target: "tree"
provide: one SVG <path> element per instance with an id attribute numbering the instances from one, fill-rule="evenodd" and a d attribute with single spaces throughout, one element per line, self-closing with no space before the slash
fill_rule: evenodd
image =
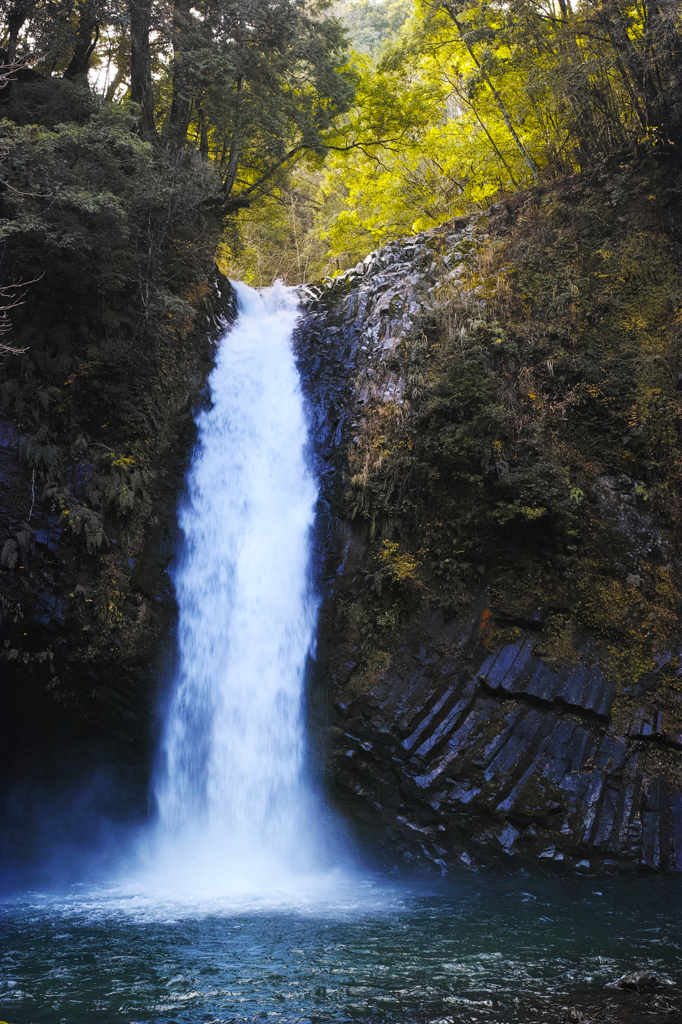
<path id="1" fill-rule="evenodd" d="M 321 157 L 336 118 L 348 110 L 354 93 L 354 75 L 343 69 L 345 34 L 336 21 L 323 17 L 325 4 L 316 2 L 306 4 L 298 0 L 254 0 L 208 0 L 191 6 L 188 0 L 174 0 L 170 33 L 173 47 L 171 100 L 164 117 L 163 136 L 177 144 L 192 144 L 216 162 L 223 177 L 226 215 L 251 205 L 259 196 L 270 194 L 284 172 L 305 154 Z"/>
<path id="2" fill-rule="evenodd" d="M 95 0 L 85 0 L 80 6 L 78 17 L 78 26 L 72 55 L 68 65 L 64 72 L 64 78 L 71 79 L 87 75 L 90 68 L 90 61 L 99 40 L 100 25 L 104 12 L 104 4 Z"/>
<path id="3" fill-rule="evenodd" d="M 18 36 L 24 24 L 31 15 L 35 6 L 35 0 L 16 0 L 9 8 L 6 18 L 6 47 L 9 64 L 13 64 L 16 57 L 16 51 Z"/>
<path id="4" fill-rule="evenodd" d="M 154 115 L 154 101 L 152 81 L 150 38 L 152 0 L 131 0 L 129 5 L 131 50 L 130 99 L 140 105 L 140 127 L 143 136 L 152 137 L 156 134 Z"/>
<path id="5" fill-rule="evenodd" d="M 331 148 L 318 227 L 336 255 L 346 264 L 391 237 L 423 229 L 474 208 L 502 190 L 514 189 L 538 175 L 581 169 L 642 145 L 671 153 L 682 150 L 682 24 L 679 4 L 640 5 L 616 0 L 420 0 L 398 39 L 389 42 L 375 62 L 359 57 L 355 63 L 361 79 L 355 108 L 337 122 L 338 142 L 363 141 L 342 157 Z M 393 119 L 393 132 L 386 131 L 388 117 Z"/>
<path id="6" fill-rule="evenodd" d="M 191 0 L 174 0 L 172 16 L 172 40 L 173 54 L 172 77 L 172 95 L 171 102 L 164 125 L 164 136 L 176 142 L 185 143 L 189 127 L 191 98 L 188 60 L 188 54 L 191 49 L 190 43 L 192 23 Z"/>
<path id="7" fill-rule="evenodd" d="M 482 80 L 488 88 L 507 128 L 524 161 L 533 175 L 537 172 L 538 166 L 532 158 L 518 135 L 501 94 L 493 82 L 484 63 L 477 57 L 475 48 L 474 33 L 468 32 L 458 16 L 457 6 L 448 0 L 425 0 L 435 11 L 445 13 L 455 26 L 459 36 Z"/>
<path id="8" fill-rule="evenodd" d="M 47 79 L 85 80 L 107 46 L 109 59 L 117 51 L 116 89 L 129 72 L 128 100 L 140 105 L 139 128 L 143 138 L 154 139 L 159 125 L 162 138 L 169 144 L 196 149 L 219 168 L 223 181 L 223 213 L 226 218 L 276 190 L 290 169 L 306 155 L 320 161 L 335 120 L 349 109 L 354 94 L 354 75 L 345 65 L 345 34 L 337 20 L 326 16 L 327 0 L 99 0 L 13 0 L 0 0 L 8 50 L 19 50 L 23 64 Z"/>

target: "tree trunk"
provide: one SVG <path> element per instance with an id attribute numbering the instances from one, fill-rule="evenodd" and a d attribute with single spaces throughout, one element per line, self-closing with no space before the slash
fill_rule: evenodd
<path id="1" fill-rule="evenodd" d="M 105 98 L 107 102 L 113 102 L 115 98 L 118 89 L 125 77 L 125 69 L 122 67 L 117 67 L 116 73 L 113 79 L 108 85 Z"/>
<path id="2" fill-rule="evenodd" d="M 445 2 L 440 5 L 454 23 L 458 31 L 460 38 L 466 47 L 474 63 L 491 91 L 494 100 L 513 139 L 532 175 L 537 174 L 539 168 L 526 149 L 518 135 L 507 112 L 505 105 L 499 92 L 495 87 L 477 58 L 472 47 L 466 38 L 461 24 L 454 10 L 449 3 Z"/>
<path id="3" fill-rule="evenodd" d="M 240 75 L 237 82 L 237 99 L 235 111 L 235 119 L 233 135 L 230 146 L 229 157 L 227 172 L 223 185 L 223 190 L 226 198 L 229 197 L 236 180 L 240 153 L 240 128 L 241 96 L 244 86 L 244 77 Z"/>
<path id="4" fill-rule="evenodd" d="M 74 52 L 70 62 L 64 73 L 64 79 L 74 79 L 81 76 L 86 76 L 89 70 L 90 60 L 99 39 L 99 23 L 102 12 L 100 3 L 89 1 L 82 6 Z"/>
<path id="5" fill-rule="evenodd" d="M 16 47 L 19 33 L 26 20 L 31 16 L 35 3 L 33 0 L 16 0 L 8 13 L 6 22 L 8 34 L 7 50 L 8 60 L 8 64 L 13 64 L 16 57 Z"/>
<path id="6" fill-rule="evenodd" d="M 164 136 L 180 145 L 185 143 L 189 125 L 191 98 L 189 69 L 187 65 L 188 38 L 191 16 L 191 0 L 175 0 L 173 8 L 173 29 L 172 42 L 174 54 L 173 69 L 173 87 L 171 105 L 163 130 Z"/>
<path id="7" fill-rule="evenodd" d="M 198 108 L 199 132 L 199 153 L 204 159 L 208 159 L 209 151 L 208 126 L 206 115 L 199 103 Z"/>
<path id="8" fill-rule="evenodd" d="M 154 104 L 151 69 L 150 30 L 152 0 L 130 0 L 129 6 L 131 33 L 131 83 L 130 90 L 131 100 L 140 105 L 140 130 L 142 135 L 148 137 L 156 137 L 154 117 Z"/>

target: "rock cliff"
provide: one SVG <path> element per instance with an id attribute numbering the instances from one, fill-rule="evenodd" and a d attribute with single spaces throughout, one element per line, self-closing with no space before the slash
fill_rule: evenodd
<path id="1" fill-rule="evenodd" d="M 39 820 L 51 822 L 46 832 L 62 830 L 66 844 L 87 845 L 98 822 L 145 813 L 155 688 L 172 653 L 174 606 L 167 568 L 175 548 L 176 503 L 193 437 L 192 407 L 201 399 L 212 360 L 211 339 L 234 311 L 234 293 L 214 262 L 222 224 L 220 176 L 193 150 L 151 145 L 140 139 L 135 113 L 120 105 L 101 103 L 81 78 L 42 77 L 27 68 L 2 93 L 3 196 L 1 205 L 0 404 L 0 741 L 3 751 L 0 779 L 3 853 L 21 864 L 55 843 L 55 835 L 40 836 Z M 86 814 L 76 809 L 94 800 Z"/>
<path id="2" fill-rule="evenodd" d="M 597 222 L 613 189 L 582 184 L 576 200 L 554 185 L 532 197 L 535 221 L 528 228 L 528 206 L 498 206 L 486 217 L 457 221 L 419 236 L 388 245 L 342 276 L 310 289 L 297 345 L 311 404 L 323 498 L 319 675 L 327 681 L 330 780 L 337 798 L 384 864 L 443 871 L 484 869 L 601 873 L 682 869 L 682 716 L 679 649 L 680 611 L 676 597 L 663 601 L 665 585 L 676 593 L 681 570 L 673 516 L 667 515 L 639 465 L 623 461 L 618 444 L 628 446 L 639 425 L 630 392 L 622 402 L 624 422 L 614 426 L 619 395 L 610 385 L 605 353 L 597 352 L 602 421 L 595 418 L 590 360 L 603 338 L 609 354 L 620 343 L 618 366 L 646 346 L 646 307 L 654 281 L 639 278 L 631 298 L 622 282 L 613 293 L 595 267 L 564 269 L 563 299 L 550 277 L 567 249 L 592 260 L 598 232 L 613 255 L 619 244 L 612 215 L 585 229 L 585 205 Z M 445 389 L 451 396 L 472 360 L 485 358 L 497 391 L 483 412 L 467 411 L 437 436 L 481 437 L 485 415 L 499 424 L 503 388 L 518 387 L 507 407 L 516 419 L 506 435 L 498 430 L 468 464 L 474 497 L 463 474 L 429 465 L 424 436 L 434 437 L 433 395 L 443 383 L 428 361 L 460 360 Z M 657 307 L 656 331 L 668 334 L 666 400 L 674 404 L 678 377 L 677 295 L 666 281 L 665 314 Z M 513 259 L 540 232 L 534 281 L 521 280 Z M 630 302 L 642 313 L 634 348 L 626 350 L 626 326 L 617 317 Z M 555 473 L 563 475 L 554 497 L 538 490 Z M 523 335 L 524 319 L 544 321 L 537 335 Z M 420 475 L 427 497 L 419 505 L 413 495 Z M 555 215 L 560 202 L 575 203 L 569 217 Z M 449 558 L 462 567 L 458 577 L 442 568 Z M 567 519 L 548 521 L 563 500 Z M 401 459 L 398 485 L 386 474 Z M 457 531 L 442 535 L 457 513 Z M 535 492 L 528 479 L 539 465 Z M 679 246 L 670 258 L 679 272 Z M 672 487 L 659 470 L 658 485 Z M 516 306 L 509 291 L 523 292 Z"/>
<path id="3" fill-rule="evenodd" d="M 307 392 L 321 494 L 316 569 L 323 597 L 314 696 L 325 742 L 329 781 L 340 804 L 384 865 L 432 870 L 659 871 L 682 867 L 681 487 L 682 361 L 682 242 L 679 236 L 679 178 L 666 167 L 625 165 L 538 187 L 478 217 L 462 218 L 422 235 L 390 243 L 341 276 L 301 292 L 306 311 L 295 342 Z M 20 402 L 42 408 L 41 378 L 61 372 L 48 353 L 55 336 L 39 284 L 18 318 L 18 337 L 32 341 L 31 355 L 4 364 L 13 411 L 0 422 L 3 723 L 5 813 L 19 860 L 34 801 L 117 766 L 96 800 L 115 816 L 144 815 L 156 687 L 170 657 L 175 609 L 167 571 L 175 546 L 175 506 L 193 437 L 192 404 L 199 400 L 210 363 L 210 337 L 234 311 L 232 291 L 219 279 L 193 299 L 197 314 L 192 330 L 166 331 L 147 371 L 160 385 L 135 444 L 145 445 L 146 484 L 134 512 L 102 519 L 107 533 L 95 550 L 68 523 L 70 513 L 85 514 L 98 452 L 100 479 L 117 481 L 119 505 L 131 472 L 118 471 L 116 450 L 90 434 L 85 448 L 63 445 L 58 474 L 71 503 L 63 507 L 39 485 L 54 447 L 41 443 L 28 456 Z M 78 360 L 78 402 L 68 397 L 74 374 L 49 396 L 65 425 L 75 406 L 103 432 L 128 394 L 128 348 L 93 374 L 84 349 Z"/>

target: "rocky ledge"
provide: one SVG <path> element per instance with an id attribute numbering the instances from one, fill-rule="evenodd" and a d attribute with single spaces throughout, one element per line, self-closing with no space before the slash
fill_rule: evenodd
<path id="1" fill-rule="evenodd" d="M 353 661 L 335 666 L 336 710 L 334 765 L 335 784 L 351 794 L 366 825 L 383 825 L 383 845 L 391 855 L 452 871 L 453 866 L 510 868 L 531 862 L 544 869 L 610 872 L 682 868 L 682 792 L 660 768 L 661 759 L 675 759 L 682 747 L 678 714 L 665 708 L 652 715 L 639 708 L 631 715 L 614 714 L 614 687 L 594 661 L 595 651 L 585 642 L 582 665 L 549 666 L 532 653 L 536 639 L 530 631 L 518 642 L 487 653 L 481 635 L 500 611 L 483 600 L 477 614 L 456 627 L 435 614 L 412 628 L 376 683 L 360 693 L 353 689 Z"/>

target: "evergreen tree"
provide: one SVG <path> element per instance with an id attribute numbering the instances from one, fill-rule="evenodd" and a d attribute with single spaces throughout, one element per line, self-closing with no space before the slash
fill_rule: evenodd
<path id="1" fill-rule="evenodd" d="M 290 167 L 307 154 L 321 158 L 336 118 L 349 110 L 354 94 L 354 75 L 343 69 L 346 35 L 337 20 L 326 16 L 327 0 L 173 0 L 43 0 L 0 0 L 5 66 L 19 62 L 14 78 L 18 84 L 32 80 L 87 81 L 88 75 L 102 63 L 106 52 L 115 87 L 111 93 L 109 78 L 102 87 L 106 98 L 139 105 L 139 133 L 150 140 L 159 135 L 168 144 L 195 149 L 218 168 L 223 182 L 223 216 L 230 216 L 276 188 Z M 122 85 L 126 86 L 123 96 L 116 95 Z"/>

